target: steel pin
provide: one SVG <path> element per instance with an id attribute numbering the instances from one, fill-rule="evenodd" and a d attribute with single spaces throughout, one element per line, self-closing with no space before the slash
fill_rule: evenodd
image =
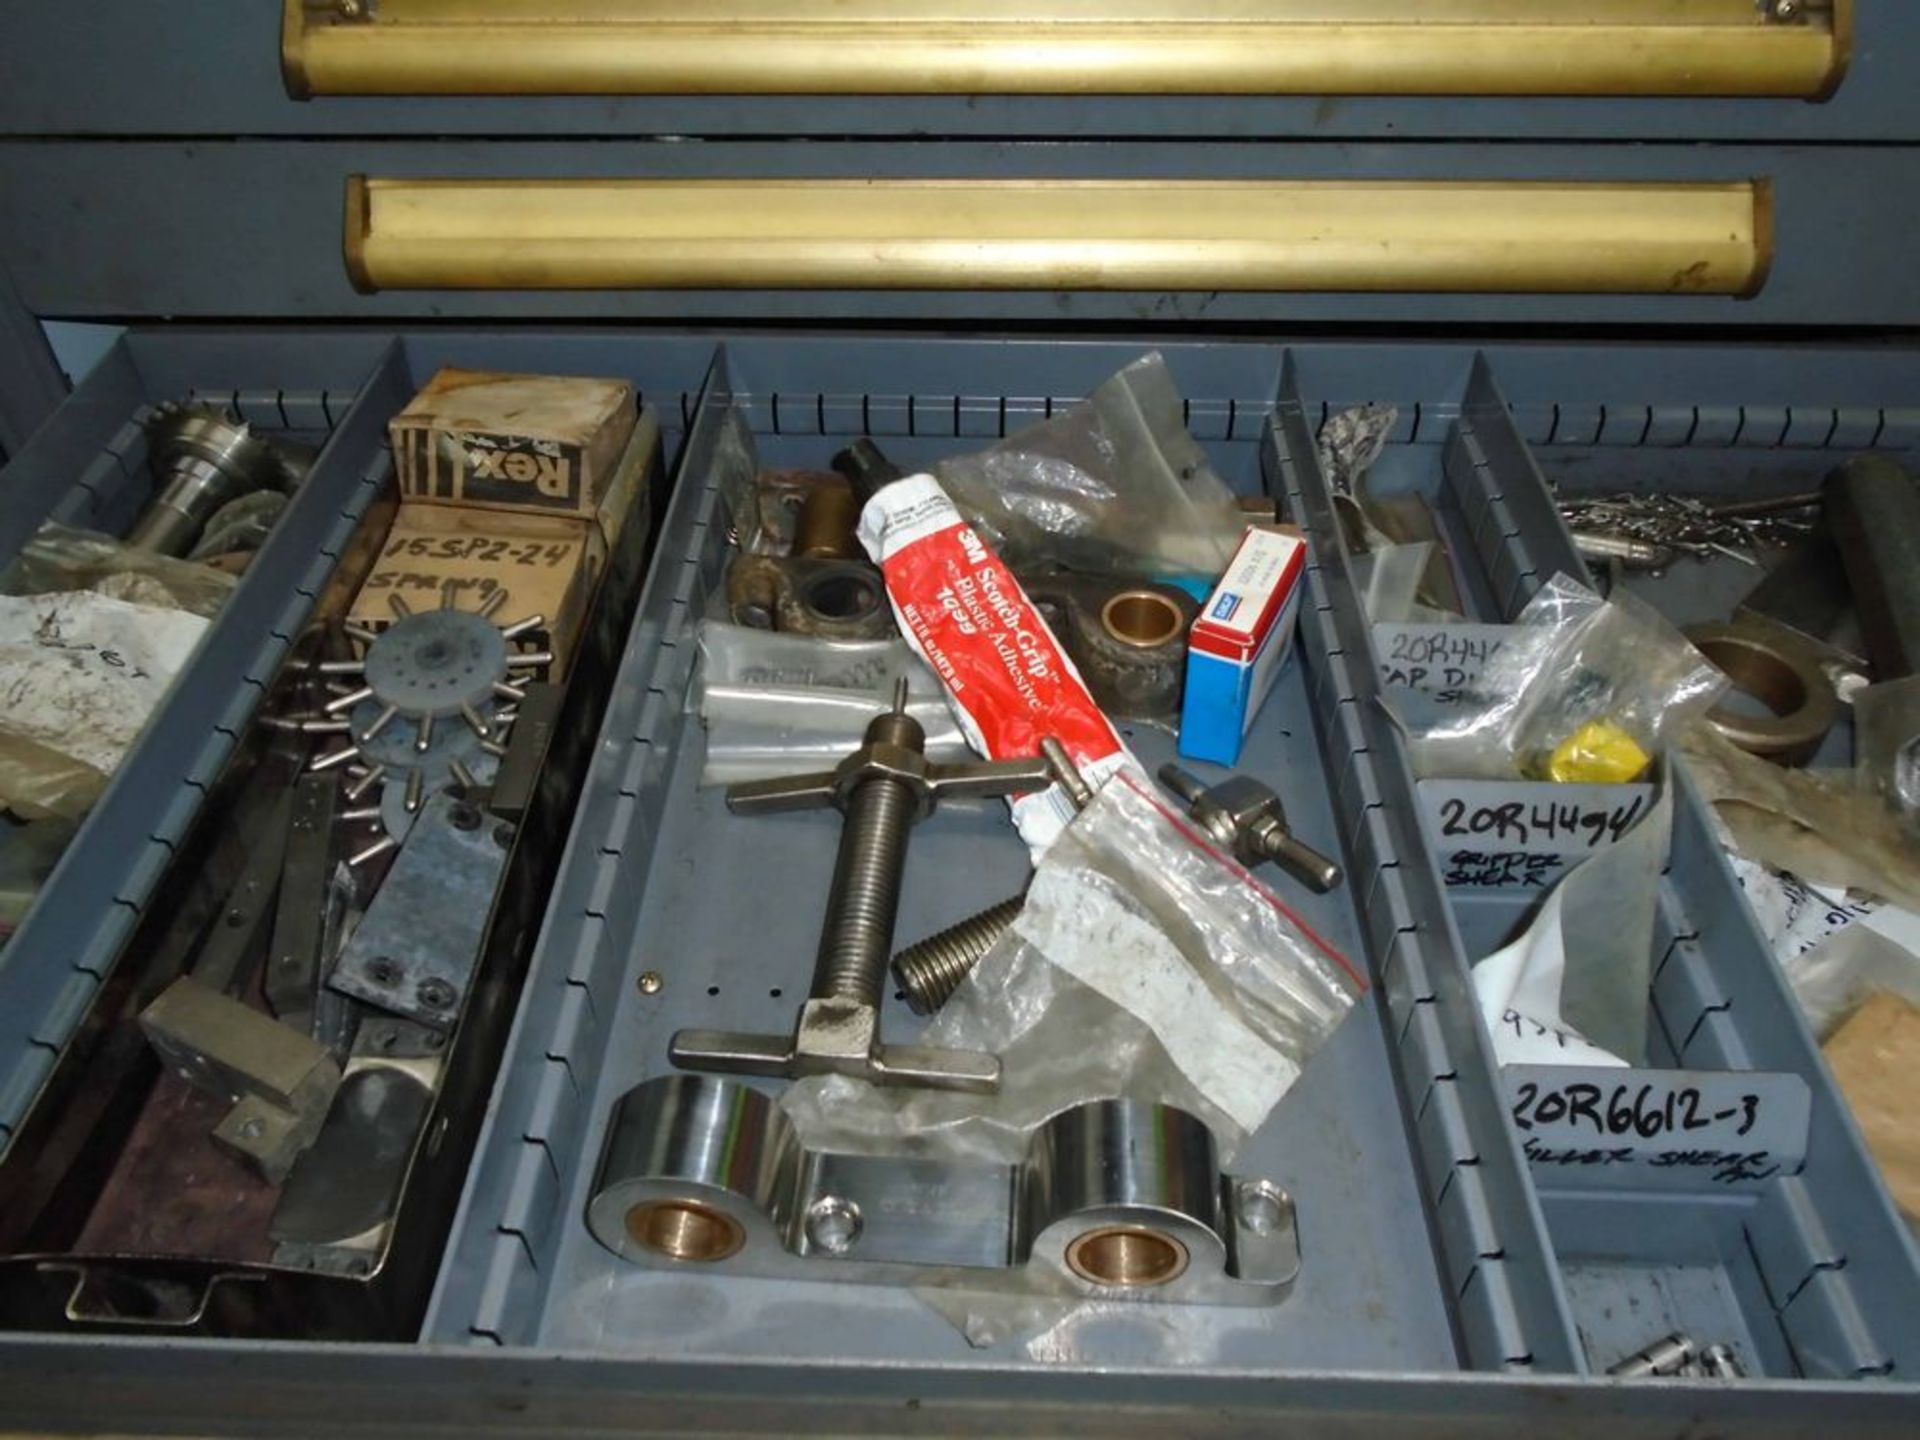
<path id="1" fill-rule="evenodd" d="M 376 692 L 370 687 L 364 687 L 326 702 L 323 708 L 330 715 L 349 710 L 363 701 L 374 698 Z"/>
<path id="2" fill-rule="evenodd" d="M 384 730 L 399 714 L 398 707 L 389 705 L 371 722 L 359 738 L 363 744 L 372 740 Z"/>
<path id="3" fill-rule="evenodd" d="M 357 867 L 397 848 L 399 843 L 392 835 L 382 834 L 379 838 L 357 853 L 349 857 L 348 864 L 352 867 Z"/>
<path id="4" fill-rule="evenodd" d="M 366 771 L 361 777 L 348 787 L 345 793 L 348 800 L 356 802 L 382 781 L 386 774 L 386 766 L 376 765 Z"/>
<path id="5" fill-rule="evenodd" d="M 522 635 L 545 625 L 545 616 L 536 613 L 502 628 L 502 636 L 510 641 Z"/>

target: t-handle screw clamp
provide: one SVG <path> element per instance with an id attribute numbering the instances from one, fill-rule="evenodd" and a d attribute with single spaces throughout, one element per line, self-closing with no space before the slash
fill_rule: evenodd
<path id="1" fill-rule="evenodd" d="M 670 1059 L 679 1068 L 786 1077 L 828 1073 L 853 1075 L 878 1083 L 976 1091 L 997 1089 L 1001 1073 L 998 1057 L 974 1052 L 885 1044 L 880 1040 L 880 1014 L 911 828 L 947 796 L 1003 796 L 1043 788 L 1055 778 L 1046 758 L 931 766 L 925 759 L 925 730 L 906 713 L 907 685 L 903 679 L 896 688 L 893 709 L 870 722 L 863 745 L 832 771 L 737 784 L 728 790 L 729 809 L 746 816 L 832 805 L 845 816 L 809 1000 L 802 1004 L 791 1036 L 704 1030 L 681 1030 L 670 1043 Z"/>

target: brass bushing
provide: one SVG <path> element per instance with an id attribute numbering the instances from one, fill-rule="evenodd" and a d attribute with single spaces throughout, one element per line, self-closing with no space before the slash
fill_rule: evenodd
<path id="1" fill-rule="evenodd" d="M 1186 627 L 1186 617 L 1171 599 L 1152 590 L 1133 589 L 1117 593 L 1105 601 L 1100 612 L 1101 622 L 1107 634 L 1118 643 L 1143 650 L 1157 648 L 1177 638 Z"/>
<path id="2" fill-rule="evenodd" d="M 1120 1288 L 1152 1287 L 1170 1283 L 1186 1271 L 1190 1259 L 1187 1247 L 1177 1238 L 1159 1230 L 1137 1225 L 1113 1225 L 1086 1232 L 1069 1243 L 1065 1256 L 1068 1267 L 1082 1279 L 1098 1285 Z"/>
<path id="3" fill-rule="evenodd" d="M 1762 703 L 1770 714 L 1753 714 L 1735 710 L 1723 702 L 1708 713 L 1706 722 L 1728 741 L 1749 753 L 1783 765 L 1799 765 L 1809 761 L 1838 717 L 1839 703 L 1832 684 L 1809 650 L 1785 633 L 1750 623 L 1696 625 L 1685 630 L 1686 638 L 1731 681 L 1734 689 Z"/>

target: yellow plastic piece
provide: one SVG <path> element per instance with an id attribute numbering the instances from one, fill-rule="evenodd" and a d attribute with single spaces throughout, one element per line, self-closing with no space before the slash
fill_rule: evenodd
<path id="1" fill-rule="evenodd" d="M 1651 762 L 1651 757 L 1630 733 L 1611 721 L 1601 720 L 1585 724 L 1553 750 L 1546 763 L 1547 778 L 1557 783 L 1626 783 L 1639 779 Z"/>

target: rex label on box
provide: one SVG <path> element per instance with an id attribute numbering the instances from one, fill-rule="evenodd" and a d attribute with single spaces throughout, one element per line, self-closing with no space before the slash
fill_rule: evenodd
<path id="1" fill-rule="evenodd" d="M 594 516 L 633 431 L 637 416 L 632 386 L 617 379 L 516 375 L 443 368 L 390 423 L 391 444 L 401 491 L 408 500 L 546 515 Z"/>
<path id="2" fill-rule="evenodd" d="M 1230 766 L 1237 763 L 1244 739 L 1278 672 L 1296 626 L 1307 549 L 1303 539 L 1278 530 L 1250 529 L 1191 630 L 1178 748 L 1183 756 Z"/>

